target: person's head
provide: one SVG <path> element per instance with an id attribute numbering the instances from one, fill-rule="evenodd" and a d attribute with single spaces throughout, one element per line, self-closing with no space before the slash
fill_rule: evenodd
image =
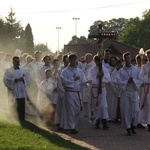
<path id="1" fill-rule="evenodd" d="M 62 62 L 63 60 L 64 66 L 68 66 L 69 62 L 68 55 L 63 55 Z"/>
<path id="2" fill-rule="evenodd" d="M 141 66 L 142 62 L 142 59 L 140 54 L 137 54 L 135 58 L 136 62 L 137 65 Z"/>
<path id="3" fill-rule="evenodd" d="M 122 62 L 119 58 L 116 62 L 116 69 L 119 70 L 122 66 Z"/>
<path id="4" fill-rule="evenodd" d="M 110 49 L 105 49 L 104 52 L 104 59 L 109 60 L 110 59 L 112 50 Z"/>
<path id="5" fill-rule="evenodd" d="M 54 59 L 53 61 L 53 65 L 55 69 L 58 69 L 60 67 L 60 63 L 59 59 Z"/>
<path id="6" fill-rule="evenodd" d="M 52 71 L 47 69 L 46 71 L 45 69 L 45 75 L 46 79 L 47 79 L 51 77 L 52 77 Z"/>
<path id="7" fill-rule="evenodd" d="M 7 53 L 9 54 L 6 54 L 4 59 L 5 59 L 6 62 L 11 62 L 12 58 L 11 54 Z"/>
<path id="8" fill-rule="evenodd" d="M 93 59 L 93 55 L 91 53 L 87 53 L 85 56 L 85 61 L 86 63 L 90 63 Z"/>
<path id="9" fill-rule="evenodd" d="M 23 53 L 22 56 L 22 61 L 26 62 L 26 57 L 30 54 L 27 53 Z"/>
<path id="10" fill-rule="evenodd" d="M 69 57 L 69 63 L 71 67 L 76 67 L 77 61 L 77 55 L 75 54 L 70 54 Z"/>
<path id="11" fill-rule="evenodd" d="M 32 55 L 27 55 L 29 56 L 26 56 L 25 60 L 28 65 L 31 61 L 32 63 L 33 58 Z"/>
<path id="12" fill-rule="evenodd" d="M 111 56 L 113 57 L 110 57 L 109 61 L 109 65 L 115 67 L 116 65 L 116 63 L 118 59 L 119 58 L 115 56 Z"/>
<path id="13" fill-rule="evenodd" d="M 150 49 L 146 51 L 146 55 L 149 62 L 150 61 Z"/>
<path id="14" fill-rule="evenodd" d="M 41 61 L 42 56 L 42 52 L 40 51 L 35 51 L 34 56 L 36 61 Z"/>
<path id="15" fill-rule="evenodd" d="M 47 55 L 43 57 L 43 61 L 45 64 L 45 66 L 49 66 L 51 62 L 51 57 L 48 55 Z"/>
<path id="16" fill-rule="evenodd" d="M 125 66 L 130 66 L 131 64 L 131 59 L 132 61 L 131 56 L 132 55 L 128 52 L 127 52 L 123 54 L 123 59 L 125 63 Z"/>
<path id="17" fill-rule="evenodd" d="M 63 58 L 62 60 L 63 56 L 64 55 L 60 54 L 57 56 L 57 58 L 60 62 L 61 64 L 63 60 Z"/>
<path id="18" fill-rule="evenodd" d="M 12 59 L 14 68 L 18 68 L 20 65 L 20 60 L 18 56 L 14 56 Z"/>
<path id="19" fill-rule="evenodd" d="M 83 64 L 85 63 L 85 58 L 86 57 L 82 56 L 79 61 Z"/>
<path id="20" fill-rule="evenodd" d="M 99 66 L 101 57 L 103 56 L 100 55 L 96 55 L 93 57 L 94 63 L 95 61 L 96 66 Z"/>
<path id="21" fill-rule="evenodd" d="M 4 59 L 5 55 L 5 53 L 1 52 L 0 53 L 0 60 Z"/>

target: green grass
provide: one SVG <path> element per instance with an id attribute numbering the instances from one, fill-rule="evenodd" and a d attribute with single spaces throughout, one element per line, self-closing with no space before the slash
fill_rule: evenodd
<path id="1" fill-rule="evenodd" d="M 27 121 L 23 123 L 20 125 L 12 124 L 8 122 L 4 121 L 0 121 L 0 150 L 87 150 L 87 148 L 82 147 L 70 142 L 69 140 L 65 140 L 57 135 L 45 130 L 40 128 L 34 124 L 30 122 Z"/>

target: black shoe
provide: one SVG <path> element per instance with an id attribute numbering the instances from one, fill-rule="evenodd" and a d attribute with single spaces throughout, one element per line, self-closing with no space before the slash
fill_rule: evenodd
<path id="1" fill-rule="evenodd" d="M 127 135 L 130 136 L 131 136 L 131 132 L 129 127 L 127 130 L 126 128 L 127 132 Z"/>
<path id="2" fill-rule="evenodd" d="M 73 134 L 77 134 L 79 132 L 75 129 L 72 129 L 71 132 Z"/>
<path id="3" fill-rule="evenodd" d="M 58 127 L 58 131 L 62 131 L 63 129 L 64 128 Z"/>
<path id="4" fill-rule="evenodd" d="M 108 130 L 109 128 L 109 126 L 103 126 L 104 131 L 105 130 Z"/>
<path id="5" fill-rule="evenodd" d="M 138 124 L 137 127 L 138 128 L 145 129 L 145 128 L 142 124 Z"/>
<path id="6" fill-rule="evenodd" d="M 95 129 L 99 129 L 100 121 L 100 119 L 97 119 L 95 125 Z"/>
<path id="7" fill-rule="evenodd" d="M 150 133 L 150 125 L 148 123 L 147 127 L 148 125 L 148 130 Z"/>
<path id="8" fill-rule="evenodd" d="M 135 134 L 136 134 L 136 133 L 133 127 L 131 128 L 130 128 L 132 133 Z"/>
<path id="9" fill-rule="evenodd" d="M 106 119 L 102 119 L 103 129 L 106 130 L 110 127 L 107 126 L 107 120 Z"/>

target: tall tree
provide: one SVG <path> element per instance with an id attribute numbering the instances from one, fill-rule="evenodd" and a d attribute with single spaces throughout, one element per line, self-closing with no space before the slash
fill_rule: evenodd
<path id="1" fill-rule="evenodd" d="M 25 35 L 23 38 L 25 41 L 24 45 L 25 43 L 24 47 L 24 49 L 25 47 L 24 52 L 31 54 L 29 55 L 33 55 L 34 53 L 34 44 L 32 30 L 30 24 L 28 23 L 25 29 L 25 33 L 24 31 Z"/>
<path id="2" fill-rule="evenodd" d="M 5 49 L 4 45 L 6 44 L 4 44 L 6 37 L 6 28 L 4 22 L 2 18 L 0 18 L 0 51 L 4 51 Z"/>
<path id="3" fill-rule="evenodd" d="M 150 24 L 149 26 L 150 20 L 150 10 L 147 10 L 143 12 L 143 15 L 141 20 L 139 17 L 129 19 L 129 20 L 124 30 L 120 39 L 120 41 L 129 45 L 133 47 L 140 48 L 138 49 L 142 48 L 146 49 L 145 50 L 149 48 L 150 34 Z"/>
<path id="4" fill-rule="evenodd" d="M 7 44 L 7 49 L 10 49 L 12 53 L 14 51 L 16 51 L 14 50 L 18 48 L 19 41 L 18 43 L 19 40 L 18 40 L 20 37 L 20 33 L 21 33 L 23 28 L 22 27 L 20 21 L 17 21 L 15 17 L 15 13 L 14 13 L 12 8 L 11 7 L 9 14 L 8 12 L 8 16 L 6 18 L 5 16 L 6 22 L 7 38 L 6 40 Z"/>

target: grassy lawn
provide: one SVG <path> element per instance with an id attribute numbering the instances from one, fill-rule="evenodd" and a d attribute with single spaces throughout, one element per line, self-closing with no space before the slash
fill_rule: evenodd
<path id="1" fill-rule="evenodd" d="M 0 150 L 87 150 L 87 149 L 70 142 L 71 141 L 65 140 L 57 135 L 49 132 L 40 128 L 37 126 L 27 121 L 23 123 L 22 124 L 22 125 L 11 124 L 11 123 L 4 121 L 0 121 Z"/>

